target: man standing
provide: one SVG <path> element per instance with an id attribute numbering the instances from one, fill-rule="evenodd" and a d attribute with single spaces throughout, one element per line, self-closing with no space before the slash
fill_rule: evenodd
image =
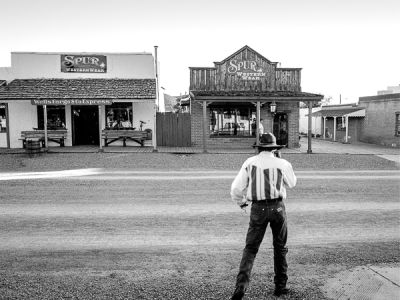
<path id="1" fill-rule="evenodd" d="M 286 287 L 287 278 L 287 264 L 286 259 L 287 225 L 285 207 L 283 200 L 286 199 L 286 187 L 291 188 L 295 186 L 297 180 L 291 164 L 287 161 L 281 158 L 278 150 L 284 146 L 277 145 L 275 136 L 271 133 L 266 133 L 261 135 L 259 145 L 252 146 L 258 148 L 259 154 L 249 158 L 245 161 L 233 182 L 231 188 L 231 197 L 243 210 L 251 202 L 250 222 L 246 238 L 246 245 L 244 249 L 237 277 L 236 287 L 231 300 L 242 299 L 249 284 L 251 272 L 256 255 L 265 233 L 268 224 L 269 222 L 272 231 L 274 252 L 274 275 L 275 290 L 274 294 L 278 296 L 289 293 Z"/>

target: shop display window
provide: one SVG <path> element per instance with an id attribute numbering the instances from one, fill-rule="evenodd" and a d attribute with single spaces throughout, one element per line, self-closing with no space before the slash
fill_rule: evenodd
<path id="1" fill-rule="evenodd" d="M 396 112 L 395 115 L 395 136 L 400 136 L 400 112 Z"/>
<path id="2" fill-rule="evenodd" d="M 133 122 L 133 108 L 132 103 L 114 103 L 105 107 L 106 123 L 106 129 L 135 129 L 132 124 Z"/>
<path id="3" fill-rule="evenodd" d="M 255 135 L 256 129 L 256 125 L 255 121 L 256 117 L 256 112 L 255 107 L 210 107 L 210 127 L 211 137 L 224 137 L 228 136 L 251 137 Z"/>
<path id="4" fill-rule="evenodd" d="M 0 132 L 6 132 L 7 130 L 7 124 L 6 111 L 7 109 L 6 104 L 0 104 Z"/>
<path id="5" fill-rule="evenodd" d="M 47 129 L 52 130 L 56 130 L 65 129 L 65 106 L 51 106 L 49 105 L 45 108 L 47 108 Z M 43 106 L 38 106 L 37 108 L 38 122 L 38 129 L 44 130 L 44 117 Z"/>
<path id="6" fill-rule="evenodd" d="M 345 131 L 346 129 L 346 124 L 345 117 L 338 117 L 336 120 L 336 130 L 341 131 Z"/>

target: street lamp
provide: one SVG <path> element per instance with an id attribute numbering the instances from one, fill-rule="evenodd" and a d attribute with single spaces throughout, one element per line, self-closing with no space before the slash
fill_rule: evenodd
<path id="1" fill-rule="evenodd" d="M 273 116 L 275 115 L 276 111 L 276 104 L 274 100 L 270 105 L 270 110 Z"/>

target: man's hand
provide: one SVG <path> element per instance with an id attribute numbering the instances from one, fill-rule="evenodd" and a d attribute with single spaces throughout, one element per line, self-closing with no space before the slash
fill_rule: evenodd
<path id="1" fill-rule="evenodd" d="M 281 158 L 281 152 L 279 150 L 275 150 L 273 153 L 275 157 L 280 158 Z"/>
<path id="2" fill-rule="evenodd" d="M 240 208 L 244 211 L 242 212 L 247 213 L 246 208 L 248 205 L 248 203 L 244 203 L 240 205 Z"/>

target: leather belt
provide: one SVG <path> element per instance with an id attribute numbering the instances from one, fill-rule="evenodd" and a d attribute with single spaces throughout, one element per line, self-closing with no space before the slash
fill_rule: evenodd
<path id="1" fill-rule="evenodd" d="M 277 203 L 283 200 L 281 199 L 283 198 L 276 198 L 274 199 L 268 199 L 253 201 L 253 203 L 256 202 L 254 203 L 267 204 Z"/>

